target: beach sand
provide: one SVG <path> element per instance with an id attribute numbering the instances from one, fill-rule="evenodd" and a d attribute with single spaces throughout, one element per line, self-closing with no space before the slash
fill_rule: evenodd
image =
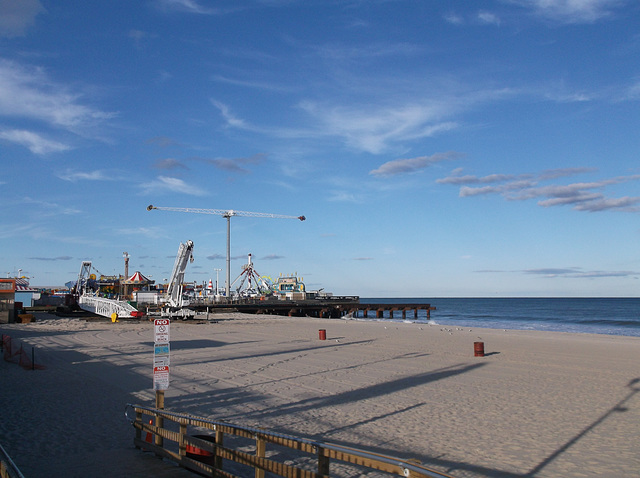
<path id="1" fill-rule="evenodd" d="M 598 335 L 459 328 L 449 326 L 348 320 L 220 314 L 218 323 L 171 322 L 171 382 L 165 396 L 165 409 L 342 444 L 414 460 L 457 477 L 638 477 L 640 470 L 640 338 Z M 46 366 L 43 370 L 25 370 L 16 364 L 0 361 L 2 384 L 0 391 L 0 442 L 26 477 L 155 476 L 196 476 L 133 447 L 134 430 L 123 415 L 126 403 L 153 406 L 152 374 L 154 329 L 151 322 L 89 322 L 38 314 L 35 324 L 2 324 L 0 332 L 35 348 L 36 363 Z M 474 341 L 484 341 L 485 357 L 474 357 Z M 319 340 L 319 329 L 326 329 L 326 340 Z"/>

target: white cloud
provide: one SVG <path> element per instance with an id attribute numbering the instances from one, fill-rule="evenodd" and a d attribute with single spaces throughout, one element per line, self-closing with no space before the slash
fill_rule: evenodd
<path id="1" fill-rule="evenodd" d="M 96 170 L 91 172 L 75 172 L 69 171 L 57 175 L 61 179 L 72 182 L 76 182 L 81 180 L 98 181 L 109 181 L 114 179 L 107 175 L 105 171 L 100 170 Z"/>
<path id="2" fill-rule="evenodd" d="M 161 227 L 135 227 L 133 228 L 122 228 L 115 231 L 117 235 L 146 236 L 144 237 L 155 238 L 160 237 L 166 234 L 166 229 Z"/>
<path id="3" fill-rule="evenodd" d="M 517 0 L 517 3 L 524 7 L 533 9 L 535 13 L 543 17 L 562 23 L 591 23 L 611 15 L 614 9 L 626 3 L 624 0 Z"/>
<path id="4" fill-rule="evenodd" d="M 163 176 L 159 176 L 156 180 L 141 184 L 141 194 L 160 194 L 168 192 L 173 192 L 196 196 L 203 196 L 207 195 L 207 192 L 190 184 L 188 184 L 182 180 L 177 178 Z"/>
<path id="5" fill-rule="evenodd" d="M 464 24 L 464 20 L 461 16 L 456 13 L 452 12 L 450 12 L 444 15 L 445 22 L 446 21 L 454 25 L 460 25 Z"/>
<path id="6" fill-rule="evenodd" d="M 35 17 L 40 13 L 46 11 L 39 0 L 0 0 L 0 36 L 11 37 L 23 36 L 27 28 L 33 25 L 35 21 Z"/>
<path id="7" fill-rule="evenodd" d="M 211 98 L 211 103 L 217 108 L 219 109 L 223 117 L 229 126 L 242 129 L 246 128 L 246 124 L 245 121 L 234 116 L 231 112 L 229 107 L 225 104 Z"/>
<path id="8" fill-rule="evenodd" d="M 74 207 L 65 206 L 57 203 L 35 199 L 31 197 L 24 197 L 22 203 L 29 205 L 34 205 L 37 207 L 39 216 L 44 217 L 44 216 L 71 215 L 79 214 L 81 211 Z"/>
<path id="9" fill-rule="evenodd" d="M 302 102 L 300 107 L 317 121 L 323 134 L 326 135 L 342 137 L 347 144 L 353 148 L 375 154 L 381 153 L 388 149 L 391 143 L 418 139 L 433 136 L 441 132 L 456 128 L 457 124 L 453 122 L 440 121 L 439 119 L 443 114 L 443 107 L 439 104 L 425 104 L 421 105 L 411 104 L 372 109 L 367 107 L 363 108 L 338 106 L 326 106 L 311 102 Z"/>
<path id="10" fill-rule="evenodd" d="M 477 17 L 479 22 L 484 24 L 495 25 L 500 25 L 501 21 L 499 17 L 496 14 L 488 12 L 483 11 L 478 13 Z"/>
<path id="11" fill-rule="evenodd" d="M 10 60 L 0 59 L 0 116 L 26 118 L 41 121 L 53 126 L 74 130 L 79 127 L 92 125 L 97 122 L 115 116 L 113 114 L 100 111 L 81 104 L 79 100 L 82 94 L 71 92 L 65 87 L 50 80 L 42 69 L 36 68 L 26 68 Z"/>
<path id="12" fill-rule="evenodd" d="M 160 8 L 164 10 L 171 10 L 185 12 L 185 13 L 202 14 L 208 15 L 221 13 L 221 10 L 217 8 L 205 7 L 195 0 L 158 0 L 157 3 Z"/>
<path id="13" fill-rule="evenodd" d="M 32 153 L 41 155 L 69 150 L 72 147 L 59 142 L 46 139 L 36 133 L 24 130 L 11 129 L 13 130 L 8 130 L 0 131 L 0 138 L 19 144 L 29 149 Z"/>

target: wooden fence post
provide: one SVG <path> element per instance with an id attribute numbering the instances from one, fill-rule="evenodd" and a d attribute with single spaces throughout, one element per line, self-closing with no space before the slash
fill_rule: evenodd
<path id="1" fill-rule="evenodd" d="M 330 461 L 329 457 L 324 454 L 324 448 L 318 446 L 317 450 L 318 468 L 318 473 L 322 475 L 329 475 Z"/>
<path id="2" fill-rule="evenodd" d="M 266 442 L 263 438 L 262 440 L 259 435 L 256 435 L 256 456 L 263 458 L 266 456 Z M 255 470 L 255 478 L 265 478 L 265 471 L 261 469 L 256 467 Z"/>
<path id="3" fill-rule="evenodd" d="M 156 390 L 156 408 L 164 411 L 164 390 Z M 163 428 L 164 424 L 164 419 L 162 416 L 156 415 L 156 424 L 155 422 L 157 428 Z M 155 445 L 162 447 L 163 445 L 163 438 L 158 432 L 155 436 Z"/>
<path id="4" fill-rule="evenodd" d="M 136 410 L 136 417 L 135 422 L 141 424 L 142 422 L 142 412 L 138 410 Z M 136 440 L 141 440 L 142 434 L 142 430 L 136 427 L 135 430 L 135 436 Z M 137 449 L 141 448 L 138 446 L 136 446 Z"/>
<path id="5" fill-rule="evenodd" d="M 179 455 L 181 458 L 186 456 L 186 446 L 185 441 L 184 439 L 187 433 L 187 425 L 185 420 L 181 418 L 180 422 L 179 439 L 178 445 L 179 449 Z"/>
<path id="6" fill-rule="evenodd" d="M 216 431 L 215 440 L 216 446 L 215 451 L 216 449 L 214 464 L 215 470 L 222 470 L 223 464 L 222 457 L 218 453 L 218 447 L 223 447 L 224 437 L 224 433 L 216 425 Z"/>

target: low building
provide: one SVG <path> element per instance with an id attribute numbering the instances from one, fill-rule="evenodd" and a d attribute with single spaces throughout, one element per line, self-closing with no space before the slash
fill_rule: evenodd
<path id="1" fill-rule="evenodd" d="M 0 323 L 9 323 L 14 322 L 15 318 L 14 306 L 16 286 L 15 279 L 5 278 L 7 279 L 0 279 Z"/>

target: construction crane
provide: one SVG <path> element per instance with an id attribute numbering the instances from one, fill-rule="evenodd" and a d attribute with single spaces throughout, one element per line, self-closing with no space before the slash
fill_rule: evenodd
<path id="1" fill-rule="evenodd" d="M 207 214 L 220 216 L 227 219 L 227 244 L 226 267 L 226 294 L 227 300 L 229 300 L 231 287 L 230 280 L 231 275 L 230 270 L 230 218 L 233 216 L 256 217 L 291 219 L 297 219 L 301 221 L 307 220 L 305 216 L 293 216 L 254 212 L 250 212 L 233 210 L 211 209 L 189 208 L 167 207 L 160 207 L 149 205 L 146 210 L 150 211 L 155 209 L 159 210 L 192 213 Z"/>

